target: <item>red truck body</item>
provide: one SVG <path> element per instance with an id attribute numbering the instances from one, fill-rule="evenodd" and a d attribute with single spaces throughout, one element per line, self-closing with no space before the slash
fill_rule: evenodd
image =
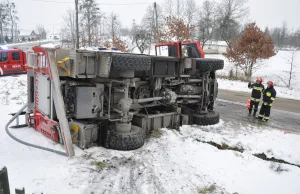
<path id="1" fill-rule="evenodd" d="M 19 49 L 9 49 L 5 50 L 0 50 L 0 76 L 3 75 L 8 75 L 26 73 L 27 71 L 26 64 L 27 62 L 26 57 L 26 53 Z"/>

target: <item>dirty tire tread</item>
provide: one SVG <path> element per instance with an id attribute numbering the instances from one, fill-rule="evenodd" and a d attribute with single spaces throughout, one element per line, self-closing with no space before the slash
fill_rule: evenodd
<path id="1" fill-rule="evenodd" d="M 111 131 L 108 138 L 108 146 L 110 149 L 121 150 L 134 150 L 139 148 L 143 146 L 145 141 L 145 133 L 143 129 L 139 127 L 133 125 L 132 127 L 132 131 L 129 133 L 118 133 L 114 130 Z"/>
<path id="2" fill-rule="evenodd" d="M 120 54 L 116 53 L 113 53 L 112 56 L 112 63 L 111 70 L 114 71 L 123 71 L 127 70 L 136 71 L 146 71 L 150 70 L 151 66 L 151 60 L 150 56 L 144 55 L 130 54 L 124 53 Z"/>
<path id="3" fill-rule="evenodd" d="M 207 114 L 203 115 L 195 115 L 194 113 L 193 118 L 193 123 L 199 125 L 205 126 L 210 125 L 214 125 L 218 123 L 219 123 L 219 113 L 215 111 L 212 111 Z"/>
<path id="4" fill-rule="evenodd" d="M 219 70 L 224 68 L 224 60 L 218 59 L 202 58 L 198 58 L 200 59 L 196 59 L 196 66 L 198 71 L 201 72 L 214 71 Z"/>

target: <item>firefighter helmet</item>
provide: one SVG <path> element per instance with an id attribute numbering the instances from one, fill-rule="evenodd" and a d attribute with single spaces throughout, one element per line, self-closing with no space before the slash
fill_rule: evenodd
<path id="1" fill-rule="evenodd" d="M 258 77 L 257 80 L 260 81 L 261 84 L 263 81 L 262 77 Z"/>
<path id="2" fill-rule="evenodd" d="M 274 84 L 272 81 L 268 81 L 267 84 L 271 86 L 275 85 Z"/>

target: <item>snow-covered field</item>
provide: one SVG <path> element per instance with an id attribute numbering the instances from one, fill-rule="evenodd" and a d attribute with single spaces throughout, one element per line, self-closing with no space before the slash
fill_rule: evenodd
<path id="1" fill-rule="evenodd" d="M 26 75 L 14 77 L 0 77 L 0 119 L 0 166 L 7 166 L 9 174 L 11 192 L 14 188 L 24 186 L 27 193 L 70 193 L 74 194 L 81 193 L 170 193 L 205 193 L 210 193 L 269 194 L 296 194 L 300 193 L 300 168 L 296 166 L 267 161 L 257 158 L 253 154 L 264 154 L 269 158 L 273 157 L 300 166 L 300 135 L 288 133 L 263 126 L 243 125 L 235 121 L 229 122 L 221 121 L 218 125 L 208 127 L 192 126 L 182 126 L 179 131 L 167 129 L 162 129 L 160 138 L 150 138 L 143 147 L 137 150 L 128 152 L 109 150 L 100 147 L 96 147 L 85 150 L 81 150 L 75 146 L 76 157 L 68 158 L 21 145 L 10 138 L 4 131 L 4 127 L 10 117 L 7 113 L 16 112 L 26 101 Z M 22 140 L 59 150 L 63 150 L 62 146 L 52 141 L 30 128 L 10 129 L 12 133 Z M 207 142 L 211 141 L 219 144 L 223 144 L 245 150 L 241 152 L 230 150 L 220 150 Z"/>
<path id="2" fill-rule="evenodd" d="M 265 61 L 263 66 L 255 72 L 253 78 L 252 82 L 254 82 L 257 77 L 263 77 L 265 86 L 267 81 L 271 80 L 274 82 L 278 97 L 297 99 L 300 100 L 300 51 L 297 51 L 297 57 L 295 60 L 294 72 L 294 76 L 291 84 L 291 88 L 285 87 L 285 84 L 279 77 L 283 78 L 287 76 L 287 72 L 290 67 L 286 59 L 291 55 L 290 51 L 278 51 L 277 55 Z M 219 79 L 219 88 L 224 89 L 239 91 L 245 91 L 251 92 L 247 87 L 247 83 L 245 82 L 228 80 L 226 79 Z M 212 55 L 206 55 L 206 58 L 215 58 L 224 59 L 225 63 L 224 69 L 217 71 L 217 74 L 223 76 L 228 76 L 231 69 L 233 69 L 233 65 L 222 55 L 214 54 Z"/>
<path id="3" fill-rule="evenodd" d="M 250 89 L 248 89 L 248 84 L 247 82 L 232 80 L 225 79 L 219 78 L 218 81 L 219 85 L 219 89 L 230 90 L 235 91 L 239 91 L 248 92 L 250 96 L 250 94 L 252 90 Z M 299 86 L 297 86 L 292 89 L 285 87 L 276 86 L 274 87 L 277 93 L 277 97 L 292 99 L 300 100 L 300 84 L 299 82 Z M 266 84 L 264 84 L 265 86 L 266 88 Z"/>

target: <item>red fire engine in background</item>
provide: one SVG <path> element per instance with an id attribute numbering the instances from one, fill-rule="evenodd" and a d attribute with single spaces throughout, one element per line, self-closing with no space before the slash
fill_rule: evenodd
<path id="1" fill-rule="evenodd" d="M 27 62 L 26 59 L 26 53 L 19 49 L 6 49 L 4 50 L 0 48 L 0 76 L 3 75 L 8 75 L 25 73 L 27 72 L 26 67 L 27 66 L 25 66 Z"/>

